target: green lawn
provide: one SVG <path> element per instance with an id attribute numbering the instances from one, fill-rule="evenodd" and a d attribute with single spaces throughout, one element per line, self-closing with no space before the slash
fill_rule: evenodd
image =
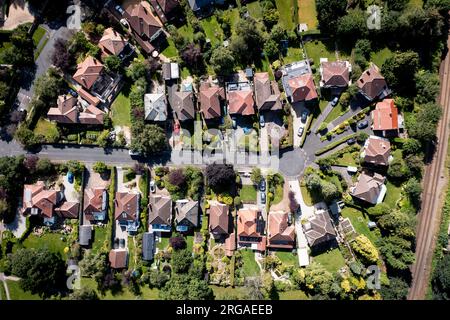
<path id="1" fill-rule="evenodd" d="M 283 199 L 284 189 L 283 190 L 283 185 L 279 186 L 276 187 L 273 201 L 272 200 L 272 205 L 280 203 Z"/>
<path id="2" fill-rule="evenodd" d="M 121 91 L 114 101 L 111 106 L 111 115 L 112 121 L 114 126 L 126 126 L 131 127 L 131 118 L 130 116 L 131 108 L 129 96 L 130 90 L 130 83 L 125 83 Z"/>
<path id="3" fill-rule="evenodd" d="M 255 186 L 253 185 L 243 185 L 240 191 L 240 195 L 241 201 L 246 202 L 255 202 L 257 197 L 257 191 Z"/>
<path id="4" fill-rule="evenodd" d="M 23 243 L 24 248 L 47 248 L 53 252 L 57 252 L 61 253 L 62 257 L 65 257 L 64 248 L 69 245 L 61 240 L 62 235 L 58 233 L 46 233 L 39 237 L 35 235 L 31 234 L 27 237 Z"/>
<path id="5" fill-rule="evenodd" d="M 194 241 L 194 237 L 193 235 L 189 235 L 185 237 L 186 242 L 187 246 L 187 250 L 191 252 L 192 252 L 193 248 Z M 207 220 L 202 220 L 205 221 Z"/>
<path id="6" fill-rule="evenodd" d="M 305 44 L 305 49 L 307 53 L 309 59 L 313 59 L 315 65 L 318 71 L 320 60 L 320 58 L 328 58 L 329 61 L 336 61 L 335 48 L 335 44 L 331 41 L 324 42 L 317 40 L 313 40 L 315 41 L 310 41 Z"/>
<path id="7" fill-rule="evenodd" d="M 255 254 L 253 251 L 245 249 L 240 251 L 242 254 L 242 258 L 243 264 L 242 268 L 243 268 L 244 277 L 249 277 L 257 275 L 261 274 L 260 273 L 260 269 L 255 260 Z"/>
<path id="8" fill-rule="evenodd" d="M 242 299 L 246 296 L 246 291 L 244 287 L 225 287 L 213 285 L 210 285 L 210 288 L 213 290 L 215 297 L 216 300 L 237 299 Z"/>
<path id="9" fill-rule="evenodd" d="M 260 4 L 259 1 L 255 1 L 247 4 L 247 8 L 249 12 L 250 16 L 256 19 L 262 19 L 263 17 L 263 12 Z"/>
<path id="10" fill-rule="evenodd" d="M 355 230 L 358 234 L 362 234 L 371 240 L 374 244 L 378 237 L 377 231 L 372 231 L 368 228 L 367 224 L 370 219 L 359 210 L 354 208 L 344 207 L 341 213 L 342 217 L 349 218 Z"/>
<path id="11" fill-rule="evenodd" d="M 206 37 L 210 39 L 213 46 L 222 42 L 223 37 L 223 33 L 221 28 L 216 18 L 214 15 L 207 18 L 201 20 L 201 24 L 205 32 L 206 36 Z"/>
<path id="12" fill-rule="evenodd" d="M 188 68 L 184 67 L 181 70 L 181 78 L 184 79 L 185 79 L 190 76 L 190 72 Z"/>
<path id="13" fill-rule="evenodd" d="M 336 163 L 337 165 L 344 166 L 352 166 L 357 167 L 358 165 L 358 164 L 352 154 L 353 153 L 346 152 L 348 153 L 345 153 L 340 157 L 337 158 Z"/>
<path id="14" fill-rule="evenodd" d="M 151 289 L 146 286 L 141 286 L 141 296 L 136 296 L 127 289 L 129 288 L 123 288 L 122 292 L 120 292 L 114 295 L 109 291 L 103 296 L 98 292 L 97 293 L 100 299 L 105 300 L 158 300 L 158 295 L 159 289 Z M 81 278 L 81 286 L 90 288 L 96 291 L 97 285 L 94 279 L 88 278 Z"/>
<path id="15" fill-rule="evenodd" d="M 303 60 L 303 50 L 300 48 L 295 48 L 289 47 L 287 51 L 287 53 L 285 57 L 283 57 L 283 61 L 286 65 L 287 64 L 298 61 Z"/>
<path id="16" fill-rule="evenodd" d="M 137 249 L 134 244 L 133 239 L 133 237 L 129 236 L 128 239 L 128 249 L 129 253 L 128 268 L 130 270 L 134 270 L 136 266 L 136 264 L 139 260 L 140 257 L 136 257 L 137 253 Z"/>
<path id="17" fill-rule="evenodd" d="M 299 22 L 301 23 L 305 23 L 308 25 L 308 29 L 311 30 L 317 29 L 318 24 L 315 0 L 295 0 L 293 1 L 298 1 L 299 11 Z"/>
<path id="18" fill-rule="evenodd" d="M 387 189 L 386 194 L 384 201 L 384 202 L 390 206 L 390 207 L 395 208 L 396 206 L 397 201 L 400 199 L 402 190 L 401 186 L 394 185 L 391 181 L 387 181 L 386 185 Z"/>
<path id="19" fill-rule="evenodd" d="M 176 48 L 171 38 L 168 38 L 167 40 L 169 45 L 162 51 L 162 55 L 163 55 L 168 58 L 172 58 L 177 57 L 178 53 Z"/>
<path id="20" fill-rule="evenodd" d="M 11 300 L 43 300 L 36 294 L 32 294 L 28 291 L 24 291 L 20 288 L 19 281 L 15 281 L 7 280 L 7 283 L 10 295 Z M 3 283 L 0 284 L 3 286 Z M 5 299 L 6 301 L 6 296 Z"/>
<path id="21" fill-rule="evenodd" d="M 392 51 L 388 48 L 386 47 L 378 51 L 374 52 L 371 53 L 370 60 L 380 68 L 381 68 L 383 63 L 390 57 L 393 55 Z"/>
<path id="22" fill-rule="evenodd" d="M 94 252 L 98 252 L 104 245 L 107 240 L 108 233 L 108 229 L 112 228 L 110 223 L 109 223 L 104 227 L 94 227 L 94 241 L 92 245 L 92 251 Z"/>
<path id="23" fill-rule="evenodd" d="M 3 283 L 1 281 L 0 283 L 0 300 L 7 300 L 7 298 Z"/>
<path id="24" fill-rule="evenodd" d="M 164 250 L 169 244 L 169 237 L 160 237 L 161 242 L 157 242 L 157 248 L 161 249 L 159 250 Z"/>
<path id="25" fill-rule="evenodd" d="M 292 13 L 293 13 L 293 0 L 275 0 L 276 6 L 278 10 L 279 14 L 279 22 L 284 26 L 286 30 L 292 30 L 296 27 L 295 26 Z"/>
<path id="26" fill-rule="evenodd" d="M 336 119 L 340 116 L 346 113 L 350 110 L 349 107 L 345 107 L 343 106 L 339 103 L 338 105 L 333 108 L 324 121 L 328 123 L 329 123 Z"/>
<path id="27" fill-rule="evenodd" d="M 43 27 L 39 26 L 38 27 L 34 32 L 32 37 L 34 45 L 37 46 L 41 40 L 44 35 L 46 34 L 46 30 Z"/>
<path id="28" fill-rule="evenodd" d="M 278 251 L 277 250 L 276 255 L 285 265 L 295 266 L 298 267 L 298 256 L 294 255 L 292 252 Z"/>
<path id="29" fill-rule="evenodd" d="M 48 142 L 56 142 L 56 141 L 59 136 L 59 134 L 57 126 L 55 123 L 41 117 L 38 121 L 34 130 L 34 133 L 37 134 L 43 135 Z"/>
<path id="30" fill-rule="evenodd" d="M 279 296 L 279 300 L 309 300 L 308 296 L 302 291 L 300 290 L 291 290 L 289 291 L 279 292 L 278 294 Z"/>
<path id="31" fill-rule="evenodd" d="M 178 31 L 184 38 L 189 40 L 189 42 L 193 42 L 193 39 L 194 31 L 191 25 L 186 24 L 184 25 L 178 29 Z"/>
<path id="32" fill-rule="evenodd" d="M 345 266 L 345 261 L 339 249 L 335 248 L 336 249 L 329 250 L 329 251 L 316 256 L 313 256 L 313 260 L 319 263 L 324 266 L 327 270 L 331 272 L 335 272 L 339 270 L 341 267 Z"/>
<path id="33" fill-rule="evenodd" d="M 312 197 L 310 193 L 307 189 L 306 186 L 301 186 L 301 189 L 302 197 L 304 201 L 307 206 L 312 206 L 314 204 L 313 201 Z"/>

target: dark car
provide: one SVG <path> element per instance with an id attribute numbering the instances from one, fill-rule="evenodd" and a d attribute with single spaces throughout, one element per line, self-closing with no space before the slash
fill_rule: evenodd
<path id="1" fill-rule="evenodd" d="M 262 192 L 261 195 L 261 203 L 264 204 L 266 203 L 266 196 L 265 192 Z"/>
<path id="2" fill-rule="evenodd" d="M 76 98 L 78 97 L 78 93 L 72 89 L 69 89 L 69 94 Z"/>
<path id="3" fill-rule="evenodd" d="M 308 111 L 306 110 L 302 112 L 301 116 L 301 120 L 304 124 L 306 122 L 308 115 Z"/>
<path id="4" fill-rule="evenodd" d="M 266 187 L 266 183 L 264 179 L 262 179 L 259 186 L 260 187 L 260 191 L 265 191 Z"/>
<path id="5" fill-rule="evenodd" d="M 353 145 L 352 144 L 356 143 L 356 139 L 355 138 L 351 138 L 347 140 L 347 144 L 349 145 Z"/>
<path id="6" fill-rule="evenodd" d="M 73 174 L 69 171 L 67 174 L 67 178 L 69 183 L 72 184 L 74 182 L 74 178 Z"/>
<path id="7" fill-rule="evenodd" d="M 364 121 L 359 122 L 357 126 L 359 129 L 363 129 L 367 127 L 368 127 L 369 123 L 368 120 L 364 120 Z"/>

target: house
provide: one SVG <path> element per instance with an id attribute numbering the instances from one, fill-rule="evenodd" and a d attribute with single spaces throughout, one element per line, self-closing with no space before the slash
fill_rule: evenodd
<path id="1" fill-rule="evenodd" d="M 178 63 L 168 62 L 164 63 L 163 62 L 162 69 L 163 77 L 165 81 L 167 81 L 179 79 L 179 67 Z"/>
<path id="2" fill-rule="evenodd" d="M 252 249 L 252 250 L 263 251 L 266 249 L 266 237 L 264 234 L 265 226 L 265 222 L 261 213 L 260 209 L 256 208 L 246 208 L 238 210 L 237 227 L 237 233 L 238 245 L 241 247 L 248 247 Z"/>
<path id="3" fill-rule="evenodd" d="M 104 221 L 106 219 L 108 202 L 108 195 L 107 191 L 103 188 L 86 188 L 84 194 L 84 209 L 83 207 L 84 214 L 84 218 L 92 222 Z"/>
<path id="4" fill-rule="evenodd" d="M 391 155 L 391 145 L 388 139 L 375 136 L 370 136 L 365 142 L 364 148 L 362 154 L 361 152 L 361 157 L 366 163 L 381 166 L 388 166 L 391 159 L 392 159 Z"/>
<path id="5" fill-rule="evenodd" d="M 320 84 L 320 88 L 331 89 L 343 89 L 350 85 L 351 85 L 350 74 L 351 70 L 351 64 L 347 61 L 335 61 L 329 62 L 327 58 L 321 59 L 320 70 L 321 79 Z"/>
<path id="6" fill-rule="evenodd" d="M 216 201 L 209 202 L 210 206 L 209 211 L 209 230 L 211 234 L 212 234 L 214 238 L 219 238 L 225 236 L 229 234 L 229 209 L 228 205 Z"/>
<path id="7" fill-rule="evenodd" d="M 103 122 L 105 113 L 92 104 L 84 104 L 77 98 L 70 95 L 59 95 L 57 101 L 57 107 L 50 107 L 47 116 L 49 120 L 64 124 L 76 124 L 99 125 L 103 125 Z"/>
<path id="8" fill-rule="evenodd" d="M 143 234 L 142 245 L 142 259 L 146 261 L 150 261 L 153 260 L 155 251 L 155 237 L 153 232 L 146 232 Z"/>
<path id="9" fill-rule="evenodd" d="M 109 260 L 111 268 L 116 269 L 123 269 L 127 267 L 128 259 L 128 253 L 126 249 L 112 249 L 109 253 Z"/>
<path id="10" fill-rule="evenodd" d="M 133 49 L 126 39 L 112 28 L 107 28 L 104 32 L 101 39 L 99 41 L 98 45 L 102 51 L 102 57 L 106 57 L 110 55 L 114 55 L 118 56 L 122 60 L 123 60 L 130 56 L 134 51 Z"/>
<path id="11" fill-rule="evenodd" d="M 164 24 L 173 20 L 178 17 L 178 16 L 180 9 L 180 5 L 178 0 L 150 0 L 150 3 L 156 13 L 161 21 Z"/>
<path id="12" fill-rule="evenodd" d="M 82 246 L 89 246 L 92 239 L 92 226 L 90 225 L 83 225 L 79 226 L 79 244 Z"/>
<path id="13" fill-rule="evenodd" d="M 192 91 L 187 91 L 183 90 L 179 91 L 172 90 L 169 97 L 171 106 L 175 113 L 176 117 L 179 121 L 193 120 L 195 117 L 194 96 Z"/>
<path id="14" fill-rule="evenodd" d="M 219 118 L 222 116 L 222 105 L 225 98 L 225 93 L 224 88 L 214 85 L 209 82 L 203 82 L 200 86 L 200 110 L 205 120 L 209 120 Z"/>
<path id="15" fill-rule="evenodd" d="M 281 110 L 282 106 L 280 98 L 280 93 L 277 82 L 273 81 L 270 81 L 268 72 L 264 72 L 260 73 L 254 73 L 254 84 L 256 105 L 259 111 L 272 111 Z"/>
<path id="16" fill-rule="evenodd" d="M 398 112 L 398 110 L 393 99 L 385 99 L 376 104 L 376 108 L 371 112 L 372 124 L 372 129 L 374 133 L 381 136 L 386 137 L 398 136 L 400 130 L 403 129 L 403 118 Z"/>
<path id="17" fill-rule="evenodd" d="M 131 30 L 131 32 L 136 41 L 147 54 L 151 54 L 155 49 L 151 43 L 156 40 L 159 36 L 164 34 L 161 21 L 153 13 L 150 3 L 146 1 L 142 1 L 138 4 L 133 4 L 128 6 L 125 10 L 123 17 L 127 20 Z"/>
<path id="18" fill-rule="evenodd" d="M 87 56 L 84 61 L 77 65 L 77 70 L 73 76 L 74 80 L 86 89 L 89 90 L 93 87 L 94 83 L 99 79 L 104 70 L 104 66 L 100 61 L 96 59 L 91 56 Z"/>
<path id="19" fill-rule="evenodd" d="M 220 5 L 224 4 L 225 0 L 188 0 L 188 3 L 193 12 L 198 16 L 205 16 L 211 14 L 214 8 L 214 5 Z"/>
<path id="20" fill-rule="evenodd" d="M 318 96 L 315 86 L 311 69 L 308 61 L 304 60 L 302 61 L 296 62 L 287 65 L 282 68 L 282 82 L 284 90 L 288 99 L 291 103 L 302 102 L 307 102 L 316 100 Z"/>
<path id="21" fill-rule="evenodd" d="M 70 202 L 64 201 L 64 195 L 62 191 L 50 190 L 47 189 L 43 181 L 39 181 L 35 184 L 29 185 L 24 185 L 23 202 L 20 212 L 24 215 L 38 216 L 42 218 L 45 225 L 53 225 L 56 221 L 56 217 L 60 216 L 64 218 L 78 218 L 79 203 L 75 202 Z"/>
<path id="22" fill-rule="evenodd" d="M 145 94 L 144 97 L 145 116 L 145 120 L 150 121 L 161 122 L 167 120 L 167 105 L 165 93 L 153 93 L 149 94 Z"/>
<path id="23" fill-rule="evenodd" d="M 166 196 L 156 195 L 150 196 L 149 213 L 149 224 L 153 231 L 164 232 L 171 232 L 172 214 L 172 201 L 170 197 Z"/>
<path id="24" fill-rule="evenodd" d="M 199 206 L 198 201 L 184 199 L 176 201 L 175 206 L 175 216 L 176 230 L 180 232 L 187 232 L 199 226 Z"/>
<path id="25" fill-rule="evenodd" d="M 364 97 L 370 101 L 377 99 L 383 99 L 391 93 L 384 78 L 381 74 L 378 67 L 375 64 L 371 63 L 368 69 L 364 71 L 356 83 L 357 87 L 358 87 L 360 92 Z"/>
<path id="26" fill-rule="evenodd" d="M 139 226 L 139 207 L 140 195 L 139 193 L 123 192 L 116 192 L 114 201 L 115 207 L 115 220 L 118 221 L 121 227 L 125 227 L 126 231 L 131 232 L 136 232 Z"/>
<path id="27" fill-rule="evenodd" d="M 283 211 L 274 211 L 270 212 L 269 211 L 268 220 L 267 247 L 273 249 L 293 249 L 295 245 L 295 227 L 288 224 L 288 213 Z"/>
<path id="28" fill-rule="evenodd" d="M 228 111 L 230 115 L 241 115 L 243 116 L 254 115 L 255 113 L 254 107 L 253 92 L 248 82 L 240 82 L 238 83 L 228 83 L 226 92 L 228 103 Z"/>
<path id="29" fill-rule="evenodd" d="M 350 193 L 353 197 L 364 201 L 373 204 L 377 204 L 382 202 L 386 193 L 386 186 L 384 185 L 385 177 L 377 173 L 365 172 L 361 173 L 355 186 L 350 189 Z"/>
<path id="30" fill-rule="evenodd" d="M 323 212 L 316 213 L 313 218 L 307 221 L 303 226 L 304 232 L 309 245 L 312 249 L 314 247 L 318 248 L 324 245 L 328 244 L 336 239 L 336 232 L 332 224 L 331 219 L 327 211 L 321 211 Z"/>

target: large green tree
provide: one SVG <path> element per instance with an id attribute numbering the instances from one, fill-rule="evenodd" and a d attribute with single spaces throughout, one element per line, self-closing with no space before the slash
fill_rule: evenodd
<path id="1" fill-rule="evenodd" d="M 415 84 L 414 79 L 419 66 L 419 56 L 416 52 L 410 51 L 405 52 L 396 52 L 383 63 L 381 71 L 389 86 L 395 90 L 398 94 L 402 94 L 407 96 L 411 96 L 415 94 Z"/>
<path id="2" fill-rule="evenodd" d="M 147 125 L 143 125 L 142 130 L 133 130 L 132 140 L 130 149 L 134 150 L 141 154 L 148 156 L 165 150 L 167 146 L 165 133 L 163 129 L 156 125 L 151 124 Z"/>
<path id="3" fill-rule="evenodd" d="M 345 15 L 347 4 L 347 0 L 316 0 L 316 6 L 317 16 L 319 23 L 319 27 L 320 31 L 324 34 L 335 34 L 338 27 L 338 18 Z"/>

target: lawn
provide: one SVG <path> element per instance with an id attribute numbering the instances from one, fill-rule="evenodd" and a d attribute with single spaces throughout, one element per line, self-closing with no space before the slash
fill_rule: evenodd
<path id="1" fill-rule="evenodd" d="M 284 189 L 283 190 L 283 185 L 278 185 L 275 189 L 275 191 L 274 198 L 271 204 L 275 205 L 276 204 L 280 203 L 283 199 Z"/>
<path id="2" fill-rule="evenodd" d="M 211 16 L 209 17 L 201 20 L 201 24 L 205 32 L 207 39 L 208 37 L 211 41 L 212 46 L 213 46 L 222 42 L 223 37 L 223 33 L 221 28 L 216 18 L 216 16 Z"/>
<path id="3" fill-rule="evenodd" d="M 333 108 L 324 121 L 328 123 L 329 123 L 346 113 L 350 110 L 348 107 L 345 107 L 339 103 L 338 105 Z"/>
<path id="4" fill-rule="evenodd" d="M 0 300 L 7 300 L 7 298 L 3 283 L 1 281 L 0 283 Z"/>
<path id="5" fill-rule="evenodd" d="M 160 237 L 161 242 L 157 242 L 157 248 L 161 250 L 164 250 L 169 244 L 169 237 Z"/>
<path id="6" fill-rule="evenodd" d="M 313 30 L 317 29 L 318 24 L 316 8 L 315 0 L 295 0 L 298 1 L 299 13 L 299 22 L 302 23 L 306 23 L 308 27 L 309 30 Z"/>
<path id="7" fill-rule="evenodd" d="M 116 98 L 111 106 L 111 115 L 112 121 L 114 126 L 126 126 L 131 127 L 131 118 L 130 116 L 131 108 L 129 96 L 130 90 L 130 84 L 126 82 L 120 93 Z"/>
<path id="8" fill-rule="evenodd" d="M 136 265 L 136 264 L 139 260 L 140 257 L 136 257 L 137 249 L 134 244 L 133 239 L 133 237 L 129 236 L 128 239 L 128 246 L 129 256 L 128 269 L 133 270 L 135 269 Z"/>
<path id="9" fill-rule="evenodd" d="M 240 251 L 242 255 L 243 267 L 242 265 L 244 277 L 250 277 L 255 276 L 260 274 L 260 269 L 258 265 L 255 260 L 255 254 L 253 251 L 245 249 Z"/>
<path id="10" fill-rule="evenodd" d="M 92 251 L 94 252 L 98 252 L 104 245 L 107 240 L 108 233 L 108 229 L 112 228 L 110 223 L 109 222 L 106 226 L 102 227 L 94 227 L 94 241 L 92 245 Z"/>
<path id="11" fill-rule="evenodd" d="M 38 27 L 34 32 L 32 37 L 34 45 L 37 47 L 42 38 L 46 33 L 46 31 L 43 27 L 39 26 Z"/>
<path id="12" fill-rule="evenodd" d="M 238 299 L 242 299 L 246 296 L 246 291 L 245 287 L 225 287 L 213 285 L 210 285 L 210 288 L 213 290 L 215 297 L 216 300 Z"/>
<path id="13" fill-rule="evenodd" d="M 324 253 L 322 253 L 316 256 L 313 256 L 313 260 L 319 263 L 326 269 L 331 272 L 336 272 L 345 265 L 345 261 L 339 249 L 335 248 Z"/>
<path id="14" fill-rule="evenodd" d="M 336 59 L 335 51 L 335 47 L 334 43 L 330 41 L 324 42 L 317 40 L 313 40 L 315 41 L 310 41 L 305 44 L 305 49 L 309 59 L 313 59 L 315 65 L 317 69 L 319 68 L 320 58 L 328 58 L 329 61 L 335 61 Z"/>
<path id="15" fill-rule="evenodd" d="M 377 231 L 372 231 L 368 228 L 367 224 L 369 220 L 368 216 L 363 213 L 359 210 L 355 208 L 345 207 L 341 213 L 342 217 L 349 218 L 355 230 L 358 234 L 362 234 L 371 240 L 374 244 L 378 237 Z"/>
<path id="16" fill-rule="evenodd" d="M 187 246 L 187 250 L 191 252 L 192 252 L 193 248 L 194 240 L 194 236 L 192 235 L 187 235 L 189 236 L 185 236 L 185 238 Z"/>
<path id="17" fill-rule="evenodd" d="M 256 19 L 262 19 L 263 17 L 263 12 L 261 7 L 259 1 L 255 1 L 247 4 L 247 8 L 249 12 L 250 16 Z"/>
<path id="18" fill-rule="evenodd" d="M 129 288 L 125 288 L 120 292 L 114 295 L 108 290 L 103 297 L 98 291 L 97 293 L 100 299 L 105 300 L 157 300 L 159 291 L 158 289 L 151 289 L 146 286 L 141 286 L 141 296 L 136 296 L 127 289 Z M 81 286 L 90 288 L 96 291 L 97 285 L 94 279 L 88 278 L 81 278 Z"/>
<path id="19" fill-rule="evenodd" d="M 372 52 L 370 56 L 370 60 L 380 68 L 381 68 L 383 63 L 390 57 L 394 54 L 393 53 L 389 48 L 386 47 L 382 49 L 375 52 Z"/>
<path id="20" fill-rule="evenodd" d="M 168 46 L 162 51 L 162 55 L 163 55 L 168 58 L 170 58 L 177 57 L 178 53 L 176 48 L 171 38 L 169 38 L 167 39 L 168 43 Z"/>
<path id="21" fill-rule="evenodd" d="M 346 152 L 348 153 L 344 153 L 341 157 L 337 157 L 335 165 L 346 166 L 352 166 L 357 167 L 358 165 L 355 160 L 352 154 L 353 153 Z"/>
<path id="22" fill-rule="evenodd" d="M 296 27 L 295 26 L 292 13 L 293 13 L 293 0 L 275 0 L 276 6 L 278 10 L 279 14 L 279 22 L 284 26 L 286 30 L 292 30 Z"/>
<path id="23" fill-rule="evenodd" d="M 279 292 L 278 294 L 279 296 L 279 300 L 309 300 L 308 296 L 302 291 L 300 290 L 291 290 L 289 291 Z"/>
<path id="24" fill-rule="evenodd" d="M 304 203 L 308 206 L 312 206 L 314 204 L 313 201 L 312 197 L 309 191 L 307 190 L 306 186 L 301 186 L 301 192 Z"/>
<path id="25" fill-rule="evenodd" d="M 254 185 L 243 185 L 240 191 L 240 195 L 241 201 L 246 202 L 255 202 L 257 197 L 257 191 Z"/>
<path id="26" fill-rule="evenodd" d="M 402 190 L 401 186 L 397 186 L 388 180 L 386 184 L 387 189 L 386 194 L 384 201 L 384 203 L 388 204 L 390 207 L 395 208 L 396 206 L 397 201 L 400 199 Z"/>
<path id="27" fill-rule="evenodd" d="M 195 32 L 194 31 L 191 25 L 186 24 L 184 25 L 178 29 L 178 31 L 184 38 L 189 40 L 189 42 L 193 42 L 193 36 Z"/>
<path id="28" fill-rule="evenodd" d="M 298 267 L 298 257 L 291 252 L 289 250 L 288 252 L 282 251 L 278 251 L 277 250 L 276 255 L 285 265 L 292 266 L 294 266 Z"/>
<path id="29" fill-rule="evenodd" d="M 69 245 L 61 240 L 61 234 L 57 233 L 50 233 L 48 232 L 39 237 L 35 235 L 31 234 L 27 237 L 23 243 L 24 248 L 47 248 L 53 252 L 60 252 L 63 258 L 65 256 L 64 252 L 64 248 Z"/>
<path id="30" fill-rule="evenodd" d="M 57 127 L 55 123 L 43 118 L 40 118 L 37 123 L 35 128 L 34 131 L 35 134 L 43 135 L 48 142 L 56 142 L 59 136 L 59 132 Z"/>
<path id="31" fill-rule="evenodd" d="M 28 291 L 23 291 L 20 287 L 19 281 L 15 281 L 7 280 L 7 283 L 10 295 L 11 300 L 43 300 L 36 294 L 32 294 Z M 2 288 L 3 287 L 3 283 L 1 283 Z M 6 296 L 5 299 L 6 301 Z"/>
<path id="32" fill-rule="evenodd" d="M 295 48 L 289 47 L 286 55 L 283 59 L 284 64 L 287 64 L 298 61 L 305 59 L 303 57 L 303 50 L 300 48 Z"/>

